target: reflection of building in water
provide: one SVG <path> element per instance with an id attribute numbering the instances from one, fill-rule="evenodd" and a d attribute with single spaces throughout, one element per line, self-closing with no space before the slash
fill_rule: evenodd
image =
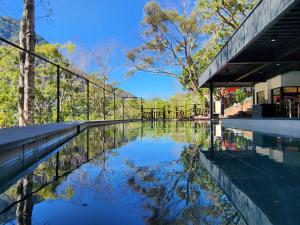
<path id="1" fill-rule="evenodd" d="M 295 167 L 295 166 L 300 167 L 300 140 L 296 139 L 292 139 L 285 137 L 278 137 L 255 132 L 254 133 L 253 143 L 256 147 L 256 151 L 258 154 L 267 156 L 271 159 L 279 163 L 283 163 L 287 165 Z"/>
<path id="2" fill-rule="evenodd" d="M 283 163 L 283 152 L 279 150 L 268 148 L 264 148 L 257 146 L 256 148 L 256 152 L 259 154 L 269 156 L 269 158 L 277 162 Z"/>
<path id="3" fill-rule="evenodd" d="M 214 131 L 215 142 L 219 150 L 230 150 L 234 151 L 251 150 L 255 150 L 259 155 L 266 156 L 278 163 L 283 163 L 287 165 L 294 166 L 300 166 L 300 140 L 296 139 L 292 139 L 287 137 L 279 137 L 260 133 L 256 132 L 239 130 L 240 129 L 225 128 L 220 125 L 216 125 Z"/>
<path id="4" fill-rule="evenodd" d="M 235 151 L 248 150 L 253 150 L 252 140 L 253 138 L 252 136 L 252 132 L 239 130 L 238 129 L 234 129 L 226 128 L 228 129 L 223 128 L 220 124 L 216 124 L 214 130 L 215 143 L 217 144 L 217 148 L 220 150 L 231 150 Z"/>
<path id="5" fill-rule="evenodd" d="M 255 132 L 243 131 L 235 129 L 222 129 L 216 128 L 214 133 L 215 135 L 215 142 L 222 151 L 202 151 L 200 159 L 207 169 L 219 184 L 229 198 L 244 217 L 248 224 L 276 224 L 280 225 L 285 224 L 300 224 L 299 210 L 300 188 L 300 181 L 299 177 L 300 171 L 300 139 L 289 138 Z M 230 143 L 233 146 L 226 146 L 224 149 L 224 143 Z"/>

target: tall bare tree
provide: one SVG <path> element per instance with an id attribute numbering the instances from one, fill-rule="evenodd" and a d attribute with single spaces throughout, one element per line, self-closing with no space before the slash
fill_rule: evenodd
<path id="1" fill-rule="evenodd" d="M 94 59 L 99 71 L 99 77 L 103 82 L 105 84 L 109 77 L 110 72 L 111 74 L 112 69 L 111 64 L 113 51 L 114 49 L 114 45 L 111 43 L 107 43 L 103 44 L 96 46 L 93 52 Z"/>
<path id="2" fill-rule="evenodd" d="M 144 30 L 143 35 L 143 42 L 139 47 L 135 48 L 128 52 L 127 57 L 132 67 L 130 74 L 139 71 L 143 71 L 165 76 L 170 76 L 175 78 L 188 89 L 199 93 L 197 68 L 197 64 L 194 59 L 193 56 L 200 47 L 202 34 L 200 28 L 198 17 L 192 13 L 187 13 L 189 10 L 182 10 L 183 12 L 172 9 L 162 9 L 160 5 L 155 1 L 149 1 L 144 8 L 144 15 L 143 26 Z"/>
<path id="3" fill-rule="evenodd" d="M 20 60 L 19 65 L 20 69 L 19 84 L 19 106 L 18 104 L 19 112 L 19 125 L 22 126 L 30 125 L 34 123 L 33 106 L 34 108 L 34 88 L 35 66 L 35 57 L 27 52 L 21 51 L 20 54 Z M 20 46 L 25 49 L 31 52 L 35 52 L 35 0 L 24 0 L 24 5 L 23 14 L 20 26 L 20 32 L 19 36 L 20 42 Z"/>

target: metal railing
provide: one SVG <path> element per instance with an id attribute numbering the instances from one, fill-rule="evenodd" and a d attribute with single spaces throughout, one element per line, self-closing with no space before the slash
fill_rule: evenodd
<path id="1" fill-rule="evenodd" d="M 105 120 L 138 119 L 142 118 L 143 101 L 142 97 L 124 96 L 121 90 L 114 88 L 110 85 L 103 85 L 100 80 L 92 76 L 84 76 L 64 66 L 60 63 L 33 52 L 29 51 L 10 41 L 0 37 L 0 58 L 2 65 L 0 63 L 0 97 L 4 97 L 5 102 L 0 103 L 0 127 L 8 127 L 18 125 L 18 106 L 18 102 L 19 52 L 25 52 L 35 57 L 35 75 L 34 82 L 35 88 L 34 105 L 34 119 L 36 124 L 43 123 L 72 121 L 89 120 Z M 10 60 L 3 61 L 6 56 Z M 69 61 L 64 63 L 70 65 Z M 129 101 L 124 101 L 127 99 L 132 99 Z"/>
<path id="2" fill-rule="evenodd" d="M 290 99 L 285 99 L 277 103 L 277 113 L 279 116 L 283 116 L 291 118 L 300 118 L 300 102 L 294 101 L 293 101 Z"/>
<path id="3" fill-rule="evenodd" d="M 193 119 L 197 117 L 197 116 L 202 117 L 207 117 L 209 112 L 207 108 L 203 108 L 201 104 L 192 104 L 190 105 L 186 104 L 188 105 L 183 105 L 179 106 L 179 105 L 174 106 L 154 107 L 148 107 L 146 108 L 144 107 L 142 112 L 143 118 L 152 120 L 165 119 Z"/>

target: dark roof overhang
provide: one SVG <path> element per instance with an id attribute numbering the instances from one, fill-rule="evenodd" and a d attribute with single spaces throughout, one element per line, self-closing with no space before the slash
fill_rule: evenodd
<path id="1" fill-rule="evenodd" d="M 251 86 L 259 82 L 263 82 L 277 75 L 296 70 L 300 70 L 300 0 L 262 0 L 245 20 L 238 29 L 231 37 L 225 45 L 199 78 L 199 83 L 200 87 L 207 87 L 211 81 L 215 86 Z"/>

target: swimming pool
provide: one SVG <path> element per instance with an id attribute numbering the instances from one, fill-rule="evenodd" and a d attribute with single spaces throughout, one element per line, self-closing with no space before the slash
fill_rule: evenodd
<path id="1" fill-rule="evenodd" d="M 300 195 L 298 189 L 300 182 L 299 173 L 300 163 L 297 159 L 300 146 L 298 140 L 290 138 L 220 127 L 214 124 L 212 136 L 207 122 L 138 122 L 89 128 L 44 158 L 39 160 L 16 177 L 0 182 L 0 224 L 107 224 L 111 225 L 168 224 L 274 224 L 298 224 L 297 210 L 300 206 Z M 0 174 L 6 171 L 1 169 Z"/>

